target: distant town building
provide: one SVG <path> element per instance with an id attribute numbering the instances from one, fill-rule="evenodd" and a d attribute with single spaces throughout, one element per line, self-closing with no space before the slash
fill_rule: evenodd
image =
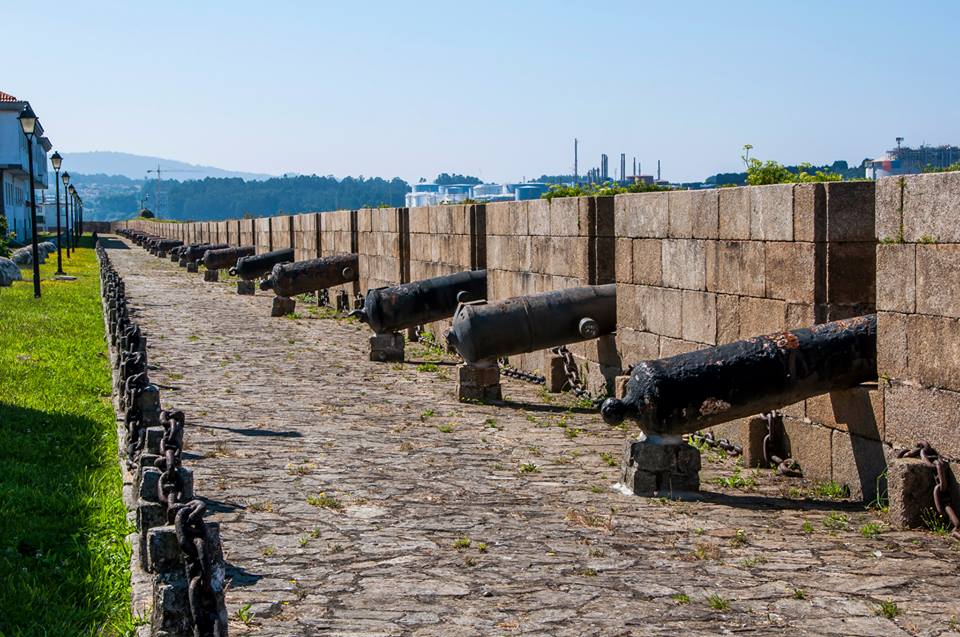
<path id="1" fill-rule="evenodd" d="M 885 176 L 920 173 L 929 168 L 938 169 L 945 168 L 960 161 L 960 147 L 948 145 L 937 146 L 937 147 L 922 145 L 917 148 L 905 147 L 892 149 L 880 158 L 867 161 L 865 167 L 865 176 L 869 179 L 877 179 Z"/>
<path id="2" fill-rule="evenodd" d="M 44 190 L 48 188 L 47 154 L 51 149 L 51 143 L 43 134 L 43 129 L 38 121 L 35 134 L 33 138 L 34 184 L 29 184 L 29 172 L 27 140 L 23 133 L 18 117 L 28 102 L 16 98 L 0 90 L 0 182 L 2 189 L 0 196 L 0 216 L 6 216 L 9 231 L 14 233 L 17 241 L 24 242 L 31 237 L 30 202 L 36 190 Z M 38 206 L 38 215 L 42 212 Z"/>

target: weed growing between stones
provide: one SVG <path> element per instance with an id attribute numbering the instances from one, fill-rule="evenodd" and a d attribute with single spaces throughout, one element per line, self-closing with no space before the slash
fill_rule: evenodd
<path id="1" fill-rule="evenodd" d="M 607 452 L 601 452 L 600 455 L 601 460 L 608 466 L 613 467 L 617 466 L 618 462 L 614 454 Z"/>
<path id="2" fill-rule="evenodd" d="M 528 462 L 526 463 L 521 463 L 519 467 L 519 472 L 522 474 L 540 473 L 540 467 L 534 463 Z"/>
<path id="3" fill-rule="evenodd" d="M 850 494 L 848 485 L 842 485 L 833 481 L 816 483 L 811 491 L 814 496 L 821 499 L 834 500 L 838 500 L 848 498 Z"/>
<path id="4" fill-rule="evenodd" d="M 672 596 L 672 600 L 678 605 L 688 604 L 690 601 L 690 597 L 686 594 L 680 593 Z"/>
<path id="5" fill-rule="evenodd" d="M 308 496 L 306 500 L 308 504 L 316 507 L 329 509 L 340 513 L 345 507 L 336 497 L 328 495 L 324 492 L 321 492 L 314 496 Z"/>
<path id="6" fill-rule="evenodd" d="M 453 547 L 457 550 L 462 550 L 466 549 L 470 547 L 472 542 L 469 537 L 464 536 L 456 539 L 453 543 Z"/>
<path id="7" fill-rule="evenodd" d="M 867 538 L 872 538 L 878 536 L 883 531 L 883 527 L 882 523 L 876 522 L 869 522 L 860 527 L 860 534 Z"/>
<path id="8" fill-rule="evenodd" d="M 757 483 L 755 473 L 744 476 L 740 467 L 735 467 L 732 474 L 727 477 L 723 477 L 714 479 L 714 483 L 723 487 L 750 490 L 756 487 Z"/>
<path id="9" fill-rule="evenodd" d="M 795 588 L 793 591 L 793 598 L 800 600 L 806 599 L 806 593 L 804 589 L 800 588 Z"/>
<path id="10" fill-rule="evenodd" d="M 881 601 L 877 610 L 877 614 L 892 620 L 900 614 L 900 611 L 897 605 L 894 601 L 889 600 L 887 601 Z"/>
<path id="11" fill-rule="evenodd" d="M 98 266 L 89 236 L 83 238 L 76 252 L 62 262 L 74 281 L 53 281 L 56 258 L 40 265 L 42 299 L 33 299 L 32 280 L 13 283 L 0 300 L 0 570 L 0 635 L 123 635 L 132 633 L 138 622 L 130 610 L 130 551 L 124 537 L 132 531 L 122 499 L 115 416 L 111 402 L 111 379 L 100 300 Z"/>
<path id="12" fill-rule="evenodd" d="M 707 598 L 708 604 L 712 609 L 719 611 L 724 611 L 728 610 L 730 606 L 729 602 L 722 597 L 718 594 L 714 593 Z"/>
<path id="13" fill-rule="evenodd" d="M 829 530 L 834 531 L 841 531 L 849 529 L 849 518 L 847 515 L 837 512 L 829 512 L 823 522 L 823 526 Z"/>

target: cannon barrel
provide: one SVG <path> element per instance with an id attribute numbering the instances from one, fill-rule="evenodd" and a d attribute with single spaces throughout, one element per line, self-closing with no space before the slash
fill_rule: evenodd
<path id="1" fill-rule="evenodd" d="M 616 285 L 610 284 L 572 288 L 488 303 L 482 302 L 461 304 L 456 311 L 451 331 L 447 335 L 448 342 L 469 363 L 534 351 L 587 340 L 611 333 L 616 330 Z"/>
<path id="2" fill-rule="evenodd" d="M 159 241 L 156 248 L 164 252 L 169 252 L 169 251 L 182 245 L 184 243 L 180 240 L 168 239 L 164 239 Z"/>
<path id="3" fill-rule="evenodd" d="M 275 265 L 269 277 L 262 280 L 260 284 L 260 290 L 273 290 L 277 296 L 290 297 L 303 293 L 315 291 L 358 280 L 358 256 L 354 254 L 344 254 L 291 263 L 283 263 Z"/>
<path id="4" fill-rule="evenodd" d="M 637 421 L 645 433 L 656 435 L 680 435 L 740 418 L 770 411 L 816 395 L 851 387 L 877 378 L 876 315 L 868 315 L 791 331 L 756 337 L 663 359 L 641 362 L 632 369 L 623 400 L 611 398 L 602 403 L 601 412 L 606 423 L 617 424 L 628 418 Z"/>
<path id="5" fill-rule="evenodd" d="M 407 283 L 392 287 L 385 287 L 368 290 L 362 308 L 350 313 L 370 326 L 378 334 L 393 332 L 451 317 L 460 302 L 475 301 L 486 298 L 487 270 L 477 270 L 464 272 Z"/>
<path id="6" fill-rule="evenodd" d="M 234 276 L 238 276 L 244 280 L 251 280 L 267 274 L 271 272 L 275 265 L 294 261 L 294 249 L 282 249 L 275 251 L 239 258 L 234 266 L 230 268 L 229 273 Z"/>
<path id="7" fill-rule="evenodd" d="M 219 249 L 208 249 L 203 255 L 202 259 L 205 267 L 209 270 L 217 270 L 231 268 L 236 265 L 237 259 L 244 257 L 251 256 L 256 253 L 254 246 L 243 246 L 241 247 L 231 247 Z"/>
<path id="8" fill-rule="evenodd" d="M 225 249 L 231 247 L 227 244 L 210 244 L 208 243 L 197 246 L 188 248 L 183 254 L 188 262 L 196 262 L 202 260 L 206 252 L 210 250 L 216 250 Z"/>

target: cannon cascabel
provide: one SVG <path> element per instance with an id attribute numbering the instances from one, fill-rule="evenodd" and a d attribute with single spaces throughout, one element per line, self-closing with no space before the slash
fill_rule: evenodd
<path id="1" fill-rule="evenodd" d="M 368 290 L 362 308 L 351 313 L 370 325 L 374 332 L 381 334 L 397 331 L 451 317 L 460 302 L 475 301 L 486 298 L 487 290 L 487 270 L 474 270 L 392 286 Z"/>
<path id="2" fill-rule="evenodd" d="M 617 424 L 628 418 L 636 421 L 645 433 L 656 435 L 678 435 L 692 432 L 740 418 L 767 412 L 827 392 L 848 388 L 877 379 L 876 315 L 867 315 L 790 331 L 755 337 L 662 359 L 641 362 L 632 369 L 623 400 L 611 398 L 602 403 L 601 413 L 606 423 Z"/>
<path id="3" fill-rule="evenodd" d="M 610 284 L 572 288 L 492 302 L 465 303 L 459 306 L 454 316 L 452 329 L 447 336 L 448 343 L 469 363 L 540 350 L 587 340 L 612 333 L 616 328 L 616 285 Z"/>
<path id="4" fill-rule="evenodd" d="M 272 289 L 277 296 L 287 297 L 331 287 L 358 280 L 358 256 L 354 254 L 344 254 L 291 263 L 283 263 L 275 265 L 269 276 L 261 281 L 260 286 L 262 290 Z"/>

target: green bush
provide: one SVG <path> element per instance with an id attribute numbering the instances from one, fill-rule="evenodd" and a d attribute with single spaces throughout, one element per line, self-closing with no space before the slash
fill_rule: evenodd
<path id="1" fill-rule="evenodd" d="M 751 158 L 747 160 L 747 185 L 762 185 L 792 183 L 804 183 L 838 181 L 843 181 L 842 175 L 833 172 L 818 170 L 811 172 L 812 164 L 808 163 L 797 164 L 798 172 L 793 172 L 778 162 L 770 160 L 762 161 L 755 158 Z"/>
<path id="2" fill-rule="evenodd" d="M 0 257 L 9 257 L 12 251 L 9 244 L 10 238 L 13 235 L 8 230 L 7 220 L 5 216 L 0 216 Z"/>
<path id="3" fill-rule="evenodd" d="M 960 171 L 960 162 L 956 162 L 948 166 L 942 168 L 938 168 L 933 166 L 928 166 L 922 170 L 925 173 L 930 173 L 945 172 Z"/>
<path id="4" fill-rule="evenodd" d="M 557 198 L 591 196 L 613 196 L 618 194 L 662 191 L 671 190 L 670 186 L 665 186 L 654 184 L 636 183 L 625 186 L 612 182 L 607 182 L 602 184 L 597 184 L 551 185 L 548 191 L 541 196 L 541 198 L 550 200 Z"/>

